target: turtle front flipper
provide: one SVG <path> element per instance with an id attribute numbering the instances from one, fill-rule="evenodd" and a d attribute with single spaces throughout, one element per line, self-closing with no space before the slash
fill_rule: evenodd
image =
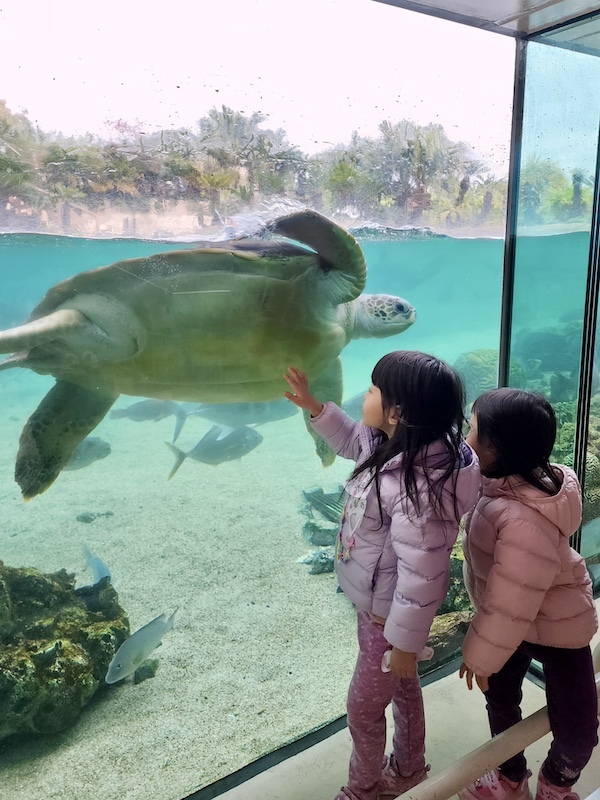
<path id="1" fill-rule="evenodd" d="M 337 304 L 351 301 L 360 295 L 366 285 L 367 267 L 362 249 L 350 233 L 324 216 L 311 209 L 278 218 L 266 226 L 268 231 L 293 239 L 312 248 L 321 259 L 321 269 L 325 272 L 336 274 L 337 281 L 331 281 L 332 299 Z"/>
<path id="2" fill-rule="evenodd" d="M 341 407 L 343 389 L 342 380 L 342 368 L 341 359 L 338 357 L 325 372 L 321 373 L 316 379 L 310 381 L 310 391 L 320 402 L 332 401 Z M 310 424 L 310 412 L 303 410 L 306 426 L 316 445 L 316 452 L 325 468 L 334 462 L 336 455 L 332 448 L 316 432 Z"/>
<path id="3" fill-rule="evenodd" d="M 21 434 L 15 469 L 15 479 L 21 489 L 24 499 L 28 500 L 43 492 L 51 485 L 68 462 L 77 446 L 98 424 L 106 414 L 118 395 L 101 391 L 88 389 L 63 381 L 58 381 L 29 418 Z"/>

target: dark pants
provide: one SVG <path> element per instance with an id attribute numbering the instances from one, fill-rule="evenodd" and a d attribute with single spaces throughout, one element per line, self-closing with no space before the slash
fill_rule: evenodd
<path id="1" fill-rule="evenodd" d="M 593 749 L 598 742 L 598 702 L 590 646 L 579 649 L 556 648 L 523 642 L 500 671 L 489 678 L 489 690 L 485 693 L 491 732 L 494 737 L 521 720 L 522 684 L 532 659 L 539 661 L 544 669 L 548 713 L 553 740 L 542 770 L 549 783 L 560 787 L 573 785 L 590 759 Z M 501 773 L 510 780 L 519 781 L 527 774 L 526 758 L 522 752 L 500 765 Z"/>

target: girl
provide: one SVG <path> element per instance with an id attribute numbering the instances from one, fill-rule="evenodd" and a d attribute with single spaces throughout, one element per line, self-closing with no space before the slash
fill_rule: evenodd
<path id="1" fill-rule="evenodd" d="M 424 353 L 399 351 L 384 356 L 373 369 L 372 384 L 364 398 L 362 424 L 355 422 L 332 403 L 321 403 L 310 394 L 305 374 L 291 367 L 285 377 L 292 390 L 284 394 L 296 405 L 310 412 L 313 427 L 339 455 L 356 460 L 356 466 L 345 486 L 346 498 L 337 548 L 336 569 L 340 587 L 357 607 L 359 654 L 348 695 L 347 718 L 353 743 L 348 784 L 341 789 L 334 800 L 369 800 L 400 795 L 426 778 L 429 767 L 425 762 L 425 729 L 422 697 L 416 662 L 425 646 L 434 615 L 443 602 L 448 589 L 450 553 L 457 536 L 460 517 L 476 503 L 480 480 L 477 458 L 462 439 L 463 391 L 461 380 L 454 370 L 438 359 Z M 384 759 L 386 736 L 385 708 L 392 702 L 395 730 L 392 755 Z M 383 660 L 389 658 L 389 672 Z"/>
<path id="2" fill-rule="evenodd" d="M 569 545 L 569 538 L 581 525 L 581 492 L 575 473 L 567 467 L 548 463 L 557 432 L 553 409 L 543 396 L 516 389 L 496 389 L 483 394 L 474 402 L 468 441 L 479 457 L 483 478 L 483 493 L 467 522 L 465 540 L 465 581 L 476 611 L 463 644 L 463 663 L 460 672 L 471 690 L 473 677 L 485 694 L 492 736 L 500 733 L 521 719 L 521 686 L 533 657 L 544 666 L 548 707 L 553 743 L 538 776 L 536 800 L 579 800 L 572 788 L 597 742 L 597 697 L 589 642 L 598 628 L 591 585 L 584 561 Z M 459 793 L 461 800 L 530 800 L 526 759 L 521 752 Z"/>

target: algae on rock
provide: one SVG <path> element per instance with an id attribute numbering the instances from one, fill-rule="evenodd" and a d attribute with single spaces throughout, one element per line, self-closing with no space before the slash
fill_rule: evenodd
<path id="1" fill-rule="evenodd" d="M 63 570 L 50 574 L 45 574 L 33 568 L 10 568 L 0 562 L 0 740 L 16 734 L 36 733 L 41 734 L 56 733 L 71 726 L 102 683 L 109 664 L 116 651 L 129 634 L 129 622 L 118 602 L 118 596 L 107 577 L 92 586 L 75 589 L 75 577 Z"/>

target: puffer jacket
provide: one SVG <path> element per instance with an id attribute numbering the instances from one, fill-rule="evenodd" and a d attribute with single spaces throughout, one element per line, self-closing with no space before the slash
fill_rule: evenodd
<path id="1" fill-rule="evenodd" d="M 548 495 L 519 478 L 482 479 L 482 495 L 467 520 L 463 542 L 465 557 L 465 581 L 476 611 L 463 643 L 463 661 L 474 673 L 485 676 L 498 672 L 523 641 L 559 648 L 582 648 L 589 643 L 598 626 L 590 580 L 583 558 L 570 547 L 569 539 L 579 526 L 582 512 L 580 487 L 574 471 L 562 465 L 552 465 L 563 482 L 558 494 Z"/>
<path id="2" fill-rule="evenodd" d="M 435 466 L 444 458 L 445 452 L 442 442 L 434 442 L 424 449 L 414 468 L 421 509 L 420 516 L 406 501 L 402 471 L 402 453 L 389 460 L 380 471 L 380 492 L 382 511 L 380 515 L 375 484 L 371 483 L 365 494 L 365 509 L 353 533 L 351 514 L 347 513 L 349 499 L 348 494 L 340 532 L 339 548 L 346 558 L 336 558 L 336 572 L 341 589 L 358 609 L 386 618 L 384 634 L 390 644 L 406 652 L 419 653 L 426 644 L 433 618 L 446 597 L 449 584 L 450 553 L 458 535 L 458 523 L 455 517 L 451 478 L 444 487 L 442 509 L 436 514 L 429 503 L 423 463 L 427 462 L 432 478 L 436 477 Z M 312 427 L 325 439 L 338 455 L 361 463 L 370 456 L 379 440 L 379 432 L 354 421 L 333 403 L 326 403 L 321 413 L 311 420 Z M 462 449 L 463 463 L 457 474 L 456 503 L 459 516 L 463 516 L 476 502 L 480 484 L 479 464 L 475 453 L 465 443 Z"/>

